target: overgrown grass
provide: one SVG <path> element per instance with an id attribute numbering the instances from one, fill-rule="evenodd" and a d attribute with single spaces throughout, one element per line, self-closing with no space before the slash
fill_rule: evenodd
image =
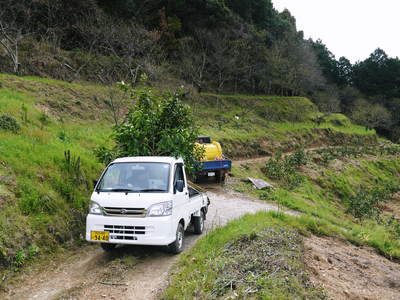
<path id="1" fill-rule="evenodd" d="M 319 231 L 324 225 L 307 218 L 298 218 L 276 213 L 261 212 L 254 215 L 247 215 L 211 232 L 199 240 L 194 248 L 187 253 L 183 254 L 173 275 L 169 286 L 163 299 L 224 299 L 230 297 L 241 299 L 324 299 L 325 295 L 322 290 L 316 288 L 310 283 L 306 274 L 302 258 L 303 252 L 302 239 L 299 233 L 308 234 L 308 230 Z"/>
<path id="2" fill-rule="evenodd" d="M 47 252 L 61 244 L 68 244 L 74 241 L 81 239 L 84 226 L 84 219 L 91 189 L 91 181 L 97 177 L 102 167 L 95 159 L 92 149 L 98 145 L 109 142 L 110 127 L 106 121 L 82 121 L 77 120 L 61 122 L 46 114 L 46 122 L 42 121 L 44 112 L 38 109 L 36 105 L 38 101 L 30 95 L 3 88 L 0 91 L 0 110 L 2 114 L 12 117 L 17 120 L 21 127 L 18 132 L 14 132 L 0 129 L 0 204 L 0 257 L 1 265 L 19 267 L 39 253 Z M 72 161 L 67 161 L 63 153 L 68 150 L 76 161 L 79 160 L 79 171 L 80 180 L 76 180 L 76 175 L 69 171 L 68 165 Z"/>
<path id="3" fill-rule="evenodd" d="M 314 151 L 310 152 L 299 151 L 284 157 L 279 156 L 266 161 L 235 164 L 233 174 L 238 180 L 234 180 L 233 187 L 239 192 L 249 194 L 264 200 L 276 203 L 280 206 L 304 213 L 297 217 L 275 212 L 262 212 L 230 222 L 227 226 L 215 229 L 197 242 L 195 246 L 187 253 L 183 254 L 174 272 L 169 286 L 164 296 L 165 299 L 213 299 L 235 297 L 241 299 L 320 299 L 326 297 L 323 291 L 316 289 L 309 284 L 302 260 L 301 238 L 292 232 L 304 235 L 312 234 L 330 236 L 349 241 L 358 245 L 369 245 L 388 258 L 400 259 L 400 224 L 395 218 L 381 215 L 379 205 L 384 201 L 390 201 L 390 195 L 400 189 L 400 159 L 393 155 L 397 146 L 381 149 L 375 148 L 375 157 L 371 155 L 371 149 L 367 148 L 364 153 L 350 151 L 346 161 L 346 156 L 341 158 L 344 162 L 338 166 L 338 160 L 327 165 L 319 165 L 314 162 L 313 155 L 320 155 Z M 269 180 L 273 179 L 275 188 L 265 191 L 256 190 L 246 180 L 249 176 Z M 292 172 L 298 173 L 304 180 L 297 186 L 288 188 L 285 179 Z"/>
<path id="4" fill-rule="evenodd" d="M 400 190 L 400 159 L 390 154 L 381 155 L 379 151 L 373 156 L 369 155 L 362 157 L 357 154 L 357 160 L 343 157 L 339 160 L 337 159 L 330 164 L 319 165 L 313 162 L 313 157 L 309 157 L 307 166 L 300 169 L 299 176 L 303 177 L 303 181 L 295 187 L 290 188 L 278 178 L 278 180 L 268 172 L 268 165 L 272 163 L 257 163 L 236 166 L 233 172 L 236 177 L 244 180 L 249 176 L 261 178 L 274 183 L 275 188 L 268 191 L 255 190 L 250 184 L 243 181 L 235 183 L 234 188 L 240 192 L 250 194 L 263 200 L 276 203 L 281 206 L 302 212 L 307 215 L 327 223 L 331 229 L 325 234 L 335 236 L 340 235 L 352 242 L 362 245 L 369 245 L 375 248 L 382 254 L 389 258 L 400 259 L 400 242 L 396 230 L 398 223 L 394 220 L 390 223 L 391 216 L 381 215 L 382 204 L 386 201 L 391 201 L 391 195 Z M 283 178 L 288 178 L 286 172 Z M 248 170 L 252 170 L 250 175 Z"/>

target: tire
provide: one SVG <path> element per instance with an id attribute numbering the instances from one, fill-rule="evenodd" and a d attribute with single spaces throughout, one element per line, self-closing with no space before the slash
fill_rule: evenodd
<path id="1" fill-rule="evenodd" d="M 215 182 L 217 183 L 221 183 L 221 171 L 216 171 L 215 174 Z"/>
<path id="2" fill-rule="evenodd" d="M 116 248 L 116 244 L 106 243 L 101 243 L 101 245 L 100 245 L 102 249 L 106 252 L 111 252 Z"/>
<path id="3" fill-rule="evenodd" d="M 225 183 L 226 179 L 226 174 L 224 171 L 221 175 L 221 183 Z"/>
<path id="4" fill-rule="evenodd" d="M 204 227 L 204 222 L 205 218 L 204 213 L 202 210 L 199 217 L 194 217 L 193 222 L 194 233 L 199 235 L 203 233 Z"/>
<path id="5" fill-rule="evenodd" d="M 184 228 L 182 224 L 180 223 L 179 223 L 177 228 L 176 235 L 176 240 L 168 246 L 168 249 L 170 253 L 177 254 L 181 253 L 183 251 L 184 233 Z"/>
<path id="6" fill-rule="evenodd" d="M 216 171 L 215 175 L 215 179 L 216 183 L 224 183 L 226 178 L 226 173 L 223 171 Z"/>

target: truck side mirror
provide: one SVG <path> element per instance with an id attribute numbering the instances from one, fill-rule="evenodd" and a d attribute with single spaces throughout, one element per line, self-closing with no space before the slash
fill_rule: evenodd
<path id="1" fill-rule="evenodd" d="M 184 185 L 184 181 L 182 180 L 177 180 L 175 184 L 175 191 L 182 192 L 183 192 Z"/>

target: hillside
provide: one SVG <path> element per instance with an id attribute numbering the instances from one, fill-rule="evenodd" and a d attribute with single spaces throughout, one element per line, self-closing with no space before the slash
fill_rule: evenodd
<path id="1" fill-rule="evenodd" d="M 399 87 L 400 59 L 390 57 L 379 47 L 367 59 L 353 64 L 345 57 L 337 58 L 321 40 L 305 39 L 303 30 L 297 26 L 296 18 L 287 9 L 278 12 L 272 0 L 196 0 L 176 1 L 154 0 L 143 1 L 135 0 L 70 0 L 17 1 L 3 0 L 0 4 L 0 71 L 20 75 L 39 76 L 71 82 L 85 81 L 100 84 L 112 84 L 121 80 L 137 85 L 144 74 L 156 86 L 169 89 L 183 84 L 201 92 L 235 94 L 290 96 L 302 96 L 311 99 L 321 111 L 329 113 L 344 113 L 356 123 L 375 129 L 381 134 L 395 142 L 400 139 L 399 118 Z"/>
<path id="2" fill-rule="evenodd" d="M 225 234 L 225 228 L 204 238 L 189 254 L 182 257 L 179 271 L 167 293 L 172 298 L 176 297 L 177 290 L 190 294 L 196 293 L 196 286 L 207 294 L 208 279 L 200 285 L 197 273 L 191 274 L 192 285 L 184 286 L 188 272 L 203 262 L 201 258 L 205 247 L 212 263 L 226 244 L 255 232 L 264 237 L 263 230 L 272 226 L 286 228 L 287 234 L 295 240 L 303 238 L 298 233 L 331 236 L 360 245 L 370 245 L 387 258 L 400 259 L 398 229 L 400 216 L 396 202 L 392 202 L 392 195 L 399 191 L 400 166 L 398 146 L 375 136 L 375 132 L 353 124 L 342 114 L 322 114 L 308 98 L 296 97 L 225 95 L 189 92 L 186 102 L 190 105 L 201 132 L 222 141 L 227 155 L 237 161 L 225 190 L 250 196 L 304 214 L 299 218 L 280 215 L 260 215 L 255 219 L 249 216 L 230 225 L 231 234 L 220 240 Z M 68 83 L 34 77 L 22 77 L 0 75 L 0 115 L 15 118 L 17 125 L 6 130 L 2 122 L 0 132 L 0 247 L 2 271 L 6 278 L 38 257 L 45 258 L 59 249 L 81 244 L 86 212 L 93 179 L 97 178 L 103 167 L 95 158 L 95 148 L 112 144 L 113 111 L 110 107 L 110 96 L 117 103 L 123 104 L 118 112 L 122 116 L 130 100 L 123 100 L 125 96 L 112 87 L 89 84 Z M 275 188 L 270 191 L 255 191 L 246 180 L 248 176 L 264 179 L 274 183 Z M 292 283 L 296 285 L 304 279 L 295 277 Z M 303 251 L 299 248 L 296 260 L 301 259 Z M 219 240 L 209 248 L 209 239 Z M 215 278 L 215 269 L 210 269 L 210 278 Z M 187 264 L 193 257 L 197 258 L 195 264 Z M 273 232 L 265 238 L 276 238 Z M 299 289 L 299 293 L 315 292 Z M 252 226 L 254 221 L 257 225 L 257 231 Z M 277 153 L 289 153 L 280 157 Z M 285 295 L 285 291 L 278 286 L 279 290 Z"/>
<path id="3" fill-rule="evenodd" d="M 320 39 L 308 39 L 289 10 L 277 11 L 272 0 L 4 0 L 0 0 L 0 299 L 11 299 L 143 299 L 398 299 L 400 287 L 400 60 L 377 47 L 365 60 L 352 63 L 345 57 L 336 57 Z M 233 168 L 224 184 L 215 184 L 201 177 L 199 189 L 206 189 L 211 202 L 205 233 L 199 238 L 186 231 L 184 254 L 171 257 L 156 247 L 117 247 L 111 256 L 84 240 L 85 222 L 94 181 L 112 157 L 148 153 L 164 155 L 173 147 L 186 149 L 186 168 L 191 171 L 195 136 L 198 132 L 222 143 L 225 156 L 233 161 Z M 132 107 L 143 117 L 132 127 L 125 117 Z M 261 191 L 255 188 L 248 178 L 265 180 L 272 186 Z M 160 105 L 164 97 L 169 97 L 170 105 Z M 191 139 L 191 148 L 185 147 L 187 139 Z M 140 143 L 153 151 L 144 152 Z M 124 148 L 124 142 L 136 145 Z"/>
<path id="4" fill-rule="evenodd" d="M 82 227 L 92 180 L 97 177 L 102 167 L 96 160 L 93 150 L 99 146 L 111 144 L 110 138 L 112 121 L 110 110 L 106 104 L 109 88 L 93 85 L 81 85 L 28 77 L 24 78 L 1 75 L 1 113 L 15 118 L 22 128 L 18 133 L 1 130 L 2 194 L 2 227 L 4 232 L 1 245 L 3 256 L 3 265 L 18 263 L 15 258 L 21 253 L 27 253 L 29 248 L 51 248 L 60 243 L 65 244 L 79 237 Z M 262 98 L 244 97 L 240 100 L 232 96 L 221 96 L 205 94 L 189 100 L 203 133 L 212 135 L 224 142 L 227 154 L 233 158 L 263 155 L 277 149 L 288 150 L 303 144 L 313 145 L 325 140 L 335 141 L 329 136 L 344 136 L 349 139 L 366 135 L 375 139 L 374 134 L 356 126 L 349 127 L 338 122 L 334 122 L 335 116 L 318 126 L 310 120 L 318 113 L 314 105 L 304 98 L 290 98 L 268 97 Z M 70 151 L 71 159 L 65 157 L 65 151 Z M 272 122 L 265 118 L 263 114 L 271 115 Z M 71 226 L 77 230 L 71 233 L 69 229 Z M 248 135 L 249 125 L 252 129 Z"/>
<path id="5" fill-rule="evenodd" d="M 400 277 L 400 212 L 399 208 L 400 174 L 400 146 L 383 141 L 375 142 L 362 138 L 348 142 L 335 136 L 335 146 L 321 142 L 308 149 L 301 148 L 291 153 L 275 151 L 271 157 L 240 160 L 235 163 L 232 175 L 224 189 L 224 193 L 235 195 L 246 195 L 252 199 L 258 199 L 278 206 L 278 212 L 248 215 L 212 232 L 198 241 L 193 249 L 182 256 L 165 293 L 165 299 L 191 298 L 208 299 L 219 297 L 274 299 L 294 299 L 298 298 L 317 299 L 357 299 L 361 297 L 376 299 L 395 299 L 399 291 L 398 281 Z M 249 177 L 262 179 L 272 184 L 272 189 L 258 190 L 248 181 Z"/>

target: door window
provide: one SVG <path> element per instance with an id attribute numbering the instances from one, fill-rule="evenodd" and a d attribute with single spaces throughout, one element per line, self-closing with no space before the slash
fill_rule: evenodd
<path id="1" fill-rule="evenodd" d="M 177 164 L 176 167 L 174 183 L 174 186 L 178 180 L 182 180 L 184 183 L 184 188 L 185 186 L 185 182 L 184 175 L 183 164 Z"/>

